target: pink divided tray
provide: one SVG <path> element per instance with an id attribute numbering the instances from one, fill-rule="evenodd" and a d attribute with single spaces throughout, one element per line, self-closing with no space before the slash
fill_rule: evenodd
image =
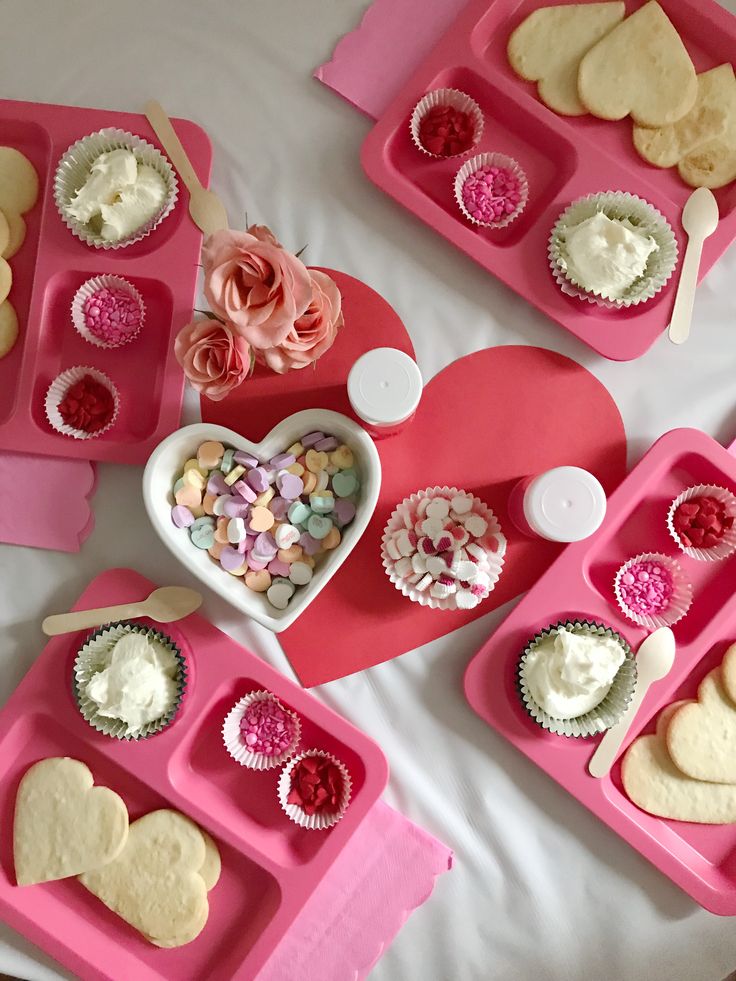
<path id="1" fill-rule="evenodd" d="M 46 455 L 139 464 L 144 462 L 155 445 L 178 426 L 185 379 L 173 355 L 173 336 L 191 317 L 198 271 L 201 234 L 188 216 L 188 193 L 179 180 L 179 198 L 173 211 L 150 235 L 138 243 L 116 250 L 96 250 L 77 239 L 62 221 L 53 199 L 53 181 L 58 161 L 69 146 L 82 137 L 106 127 L 118 127 L 159 145 L 145 117 L 135 114 L 0 100 L 0 143 L 13 146 L 30 158 L 40 178 L 38 203 L 24 216 L 28 231 L 22 247 L 10 261 L 14 282 L 9 297 L 19 315 L 20 335 L 12 352 L 0 361 L 0 448 Z M 109 432 L 97 438 L 78 440 L 56 433 L 49 425 L 44 412 L 45 393 L 54 376 L 77 364 L 102 369 L 117 386 L 121 400 L 119 417 Z M 102 350 L 84 341 L 72 326 L 70 310 L 75 291 L 86 279 L 98 274 L 116 274 L 130 281 L 140 292 L 147 308 L 143 330 L 136 340 L 117 350 Z M 173 122 L 203 184 L 208 184 L 212 154 L 209 138 L 200 127 L 184 119 Z"/>
<path id="2" fill-rule="evenodd" d="M 556 0 L 473 0 L 400 91 L 364 142 L 361 156 L 365 171 L 377 185 L 538 308 L 605 357 L 625 362 L 643 355 L 670 321 L 678 270 L 659 296 L 627 311 L 608 310 L 563 294 L 552 276 L 547 257 L 547 243 L 552 226 L 569 203 L 585 194 L 609 190 L 628 191 L 648 200 L 666 216 L 676 234 L 681 252 L 685 243 L 680 221 L 681 210 L 692 189 L 685 185 L 674 170 L 660 170 L 644 162 L 632 147 L 630 119 L 615 123 L 591 117 L 559 117 L 536 98 L 536 85 L 518 78 L 507 63 L 506 46 L 510 33 L 533 10 Z M 466 157 L 435 160 L 415 149 L 408 132 L 412 108 L 428 90 L 454 86 L 476 99 L 485 116 L 484 134 L 476 152 L 500 151 L 516 159 L 528 175 L 530 195 L 525 213 L 504 230 L 478 229 L 462 216 L 454 200 L 453 179 Z M 732 59 L 736 44 L 736 19 L 713 0 L 661 0 L 661 4 L 678 29 L 699 72 Z M 736 186 L 736 181 L 716 192 L 721 219 L 716 233 L 706 241 L 699 273 L 703 277 L 736 236 Z M 627 14 L 642 5 L 643 0 L 627 0 Z"/>
<path id="3" fill-rule="evenodd" d="M 528 639 L 546 626 L 577 617 L 604 622 L 620 632 L 636 650 L 648 632 L 627 620 L 616 605 L 612 587 L 615 572 L 625 560 L 645 551 L 665 552 L 676 557 L 695 588 L 692 609 L 673 629 L 677 643 L 676 663 L 668 676 L 650 688 L 622 750 L 641 732 L 653 732 L 656 715 L 664 706 L 677 699 L 695 697 L 700 681 L 722 658 L 726 648 L 736 640 L 736 553 L 723 561 L 704 562 L 693 560 L 681 553 L 667 532 L 665 518 L 670 503 L 685 487 L 713 483 L 736 490 L 736 457 L 703 432 L 680 428 L 661 437 L 611 496 L 605 521 L 593 538 L 568 546 L 471 661 L 465 676 L 466 697 L 479 715 L 705 908 L 721 915 L 736 915 L 736 826 L 711 826 L 666 820 L 646 814 L 629 800 L 622 788 L 618 761 L 607 778 L 595 779 L 586 770 L 598 740 L 569 738 L 547 734 L 526 714 L 516 687 L 516 665 Z"/>
<path id="4" fill-rule="evenodd" d="M 187 660 L 190 684 L 174 724 L 148 740 L 128 743 L 107 738 L 90 727 L 77 710 L 71 692 L 72 663 L 85 634 L 51 639 L 0 714 L 0 823 L 5 830 L 0 845 L 0 917 L 83 979 L 168 981 L 252 981 L 384 789 L 388 775 L 387 763 L 377 745 L 328 708 L 196 614 L 161 629 L 175 641 Z M 170 806 L 184 812 L 215 837 L 222 856 L 222 876 L 210 896 L 210 918 L 199 938 L 182 948 L 165 950 L 152 946 L 73 879 L 20 888 L 15 885 L 11 832 L 15 797 L 20 778 L 29 766 L 43 757 L 67 755 L 88 764 L 97 782 L 121 794 L 133 820 L 153 809 Z M 302 747 L 330 750 L 348 766 L 353 782 L 353 796 L 343 819 L 327 831 L 308 831 L 289 821 L 275 796 L 278 771 L 253 772 L 240 767 L 226 752 L 219 732 L 228 709 L 244 694 L 261 688 L 270 690 L 302 718 Z M 88 586 L 75 608 L 89 608 L 143 599 L 154 585 L 132 570 L 118 569 L 103 573 Z"/>

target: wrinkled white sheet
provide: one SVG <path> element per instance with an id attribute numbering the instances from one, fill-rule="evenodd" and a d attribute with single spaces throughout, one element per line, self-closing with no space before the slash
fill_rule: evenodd
<path id="1" fill-rule="evenodd" d="M 609 387 L 625 417 L 632 463 L 660 433 L 677 426 L 698 426 L 724 441 L 736 438 L 736 247 L 714 268 L 697 296 L 693 337 L 681 350 L 662 339 L 637 363 L 604 362 L 381 194 L 362 175 L 357 152 L 370 122 L 309 76 L 330 54 L 338 37 L 358 24 L 364 0 L 224 0 L 206 4 L 187 0 L 35 0 L 4 0 L 0 5 L 0 91 L 2 97 L 134 110 L 155 95 L 171 113 L 203 123 L 215 145 L 214 182 L 235 225 L 242 218 L 267 223 L 295 250 L 308 243 L 307 262 L 341 268 L 374 286 L 397 308 L 412 336 L 424 376 L 429 378 L 456 357 L 493 344 L 525 343 L 551 347 L 584 363 Z M 736 931 L 733 922 L 707 914 L 471 713 L 461 693 L 461 676 L 470 656 L 506 611 L 499 611 L 452 635 L 394 661 L 316 690 L 322 698 L 380 741 L 393 768 L 386 799 L 456 849 L 455 869 L 441 878 L 431 901 L 412 917 L 371 975 L 377 981 L 718 981 L 736 967 Z M 132 566 L 157 581 L 183 581 L 182 571 L 153 536 L 140 504 L 140 469 L 103 465 L 94 505 L 98 525 L 78 556 L 0 546 L 0 702 L 9 695 L 44 644 L 39 625 L 42 614 L 67 609 L 92 577 L 112 565 Z M 31 979 L 60 977 L 51 960 L 0 924 L 0 972 Z M 204 613 L 288 673 L 288 666 L 274 638 L 261 628 L 243 626 L 218 598 L 208 597 Z M 188 400 L 188 422 L 195 418 L 196 404 Z M 736 0 L 723 1 L 735 13 Z"/>

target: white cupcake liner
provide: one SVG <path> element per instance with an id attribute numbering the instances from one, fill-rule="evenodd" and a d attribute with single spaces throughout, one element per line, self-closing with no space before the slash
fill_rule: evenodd
<path id="1" fill-rule="evenodd" d="M 277 793 L 280 805 L 285 813 L 293 822 L 302 827 L 311 830 L 325 830 L 336 824 L 343 816 L 350 801 L 352 788 L 352 782 L 346 766 L 332 754 L 322 750 L 311 749 L 303 752 L 291 759 L 283 768 L 278 781 Z M 293 769 L 299 761 L 305 758 L 315 756 L 329 760 L 339 768 L 343 781 L 342 795 L 337 812 L 332 813 L 318 812 L 309 816 L 297 805 L 288 803 L 287 799 L 291 789 L 291 776 Z"/>
<path id="2" fill-rule="evenodd" d="M 698 485 L 687 489 L 678 496 L 671 504 L 667 515 L 667 527 L 670 535 L 682 552 L 693 559 L 704 561 L 714 561 L 723 559 L 732 554 L 736 549 L 736 526 L 727 531 L 719 544 L 710 548 L 687 547 L 682 544 L 673 524 L 674 514 L 680 504 L 699 496 L 712 497 L 724 503 L 732 514 L 736 515 L 736 496 L 731 491 L 717 485 Z"/>
<path id="3" fill-rule="evenodd" d="M 240 699 L 230 711 L 223 722 L 222 735 L 226 750 L 233 759 L 242 766 L 259 771 L 272 769 L 281 766 L 294 755 L 301 737 L 301 723 L 298 715 L 291 710 L 285 708 L 276 696 L 265 690 L 257 690 Z M 248 708 L 254 701 L 272 701 L 294 722 L 294 734 L 290 747 L 281 754 L 274 756 L 254 752 L 244 743 L 240 730 L 240 722 Z"/>
<path id="4" fill-rule="evenodd" d="M 659 553 L 642 553 L 630 559 L 620 567 L 616 574 L 614 582 L 614 593 L 619 607 L 625 616 L 634 623 L 652 630 L 667 626 L 672 626 L 686 615 L 692 603 L 693 593 L 692 585 L 686 578 L 679 564 L 672 557 Z M 627 605 L 621 593 L 621 578 L 632 566 L 645 561 L 654 562 L 665 567 L 672 577 L 673 591 L 666 608 L 658 613 L 645 615 L 638 614 Z"/>
<path id="5" fill-rule="evenodd" d="M 155 147 L 142 138 L 131 133 L 117 128 L 106 128 L 78 140 L 61 157 L 54 176 L 54 199 L 61 218 L 73 234 L 88 245 L 98 249 L 113 250 L 128 246 L 148 236 L 173 210 L 178 198 L 178 181 L 169 160 Z M 68 213 L 68 206 L 72 198 L 87 180 L 93 162 L 103 153 L 122 148 L 131 150 L 140 163 L 152 166 L 164 180 L 168 189 L 167 198 L 159 212 L 129 236 L 115 242 L 106 241 L 86 223 L 80 222 Z"/>
<path id="6" fill-rule="evenodd" d="M 107 274 L 91 278 L 81 285 L 74 296 L 71 307 L 72 324 L 84 340 L 101 349 L 116 349 L 126 345 L 138 337 L 143 326 L 145 318 L 145 306 L 142 296 L 133 285 L 123 278 L 115 275 Z M 107 343 L 90 331 L 86 324 L 85 316 L 83 307 L 86 300 L 99 290 L 105 288 L 122 290 L 134 298 L 140 310 L 140 323 L 138 329 L 133 333 L 129 334 L 125 340 L 118 344 Z"/>
<path id="7" fill-rule="evenodd" d="M 446 159 L 457 158 L 471 152 L 478 144 L 482 137 L 484 126 L 484 119 L 482 111 L 476 101 L 466 94 L 459 90 L 451 88 L 443 88 L 433 90 L 423 97 L 414 107 L 410 120 L 410 132 L 413 143 L 423 154 L 433 159 Z M 419 132 L 422 119 L 433 107 L 438 106 L 448 106 L 467 113 L 472 117 L 474 134 L 472 146 L 458 154 L 445 155 L 432 153 L 421 144 Z"/>
<path id="8" fill-rule="evenodd" d="M 87 366 L 75 366 L 61 373 L 50 385 L 45 397 L 45 413 L 48 421 L 52 428 L 61 434 L 82 440 L 99 437 L 110 430 L 117 418 L 119 411 L 119 395 L 116 387 L 109 377 L 97 369 Z M 63 420 L 58 410 L 58 406 L 65 396 L 68 389 L 85 375 L 89 375 L 108 388 L 112 393 L 114 404 L 113 414 L 107 426 L 93 433 L 89 433 L 67 425 Z"/>
<path id="9" fill-rule="evenodd" d="M 416 589 L 415 585 L 408 583 L 395 574 L 395 562 L 387 552 L 387 543 L 393 533 L 406 528 L 404 517 L 408 509 L 412 512 L 422 498 L 444 497 L 449 498 L 467 492 L 454 487 L 436 486 L 415 493 L 401 502 L 392 513 L 384 530 L 381 542 L 381 555 L 384 568 L 391 582 L 407 598 L 431 609 L 442 610 L 458 610 L 454 595 L 441 599 L 430 596 L 428 591 L 423 592 Z M 473 511 L 483 517 L 488 523 L 486 534 L 495 536 L 499 543 L 499 551 L 489 555 L 489 569 L 487 573 L 490 579 L 489 594 L 493 591 L 502 571 L 507 543 L 495 513 L 481 500 L 473 495 Z"/>
<path id="10" fill-rule="evenodd" d="M 132 741 L 148 738 L 168 727 L 174 720 L 178 712 L 187 687 L 187 667 L 185 659 L 180 650 L 168 636 L 158 631 L 140 624 L 125 622 L 118 622 L 104 626 L 91 634 L 77 653 L 73 669 L 73 693 L 81 715 L 90 726 L 110 738 Z M 110 654 L 116 642 L 129 633 L 138 633 L 160 644 L 173 654 L 179 665 L 177 681 L 177 696 L 171 706 L 160 718 L 149 723 L 131 734 L 126 722 L 99 715 L 97 704 L 86 696 L 86 689 L 92 677 L 108 666 Z"/>
<path id="11" fill-rule="evenodd" d="M 480 227 L 499 230 L 505 228 L 518 218 L 524 211 L 528 202 L 529 189 L 526 174 L 516 160 L 504 154 L 496 152 L 486 152 L 476 156 L 465 162 L 455 175 L 453 187 L 456 202 L 464 217 L 473 224 Z M 462 198 L 462 188 L 465 181 L 471 174 L 485 166 L 504 168 L 512 172 L 520 181 L 520 200 L 516 210 L 506 216 L 503 220 L 496 222 L 482 222 L 473 217 L 466 208 Z"/>
<path id="12" fill-rule="evenodd" d="M 551 232 L 548 244 L 548 260 L 554 277 L 563 294 L 609 309 L 624 309 L 650 300 L 665 287 L 678 263 L 678 247 L 676 237 L 666 218 L 650 203 L 636 195 L 618 191 L 607 191 L 578 198 L 561 214 Z M 633 225 L 640 227 L 657 242 L 659 249 L 649 256 L 645 274 L 628 287 L 624 296 L 617 298 L 606 297 L 601 290 L 588 290 L 567 275 L 564 253 L 564 237 L 567 230 L 595 214 L 599 210 L 612 219 L 629 219 Z"/>
<path id="13" fill-rule="evenodd" d="M 592 621 L 575 619 L 570 621 L 559 622 L 541 631 L 530 640 L 521 655 L 517 668 L 517 687 L 524 707 L 530 717 L 543 729 L 553 734 L 577 738 L 582 738 L 602 733 L 616 724 L 623 716 L 635 692 L 637 681 L 637 670 L 635 656 L 625 639 L 610 627 Z M 625 653 L 625 659 L 618 671 L 607 695 L 595 708 L 580 716 L 567 719 L 559 719 L 549 715 L 534 700 L 527 687 L 524 674 L 524 667 L 527 656 L 542 641 L 551 635 L 556 634 L 562 626 L 572 632 L 587 632 L 602 636 L 608 636 L 620 643 Z"/>

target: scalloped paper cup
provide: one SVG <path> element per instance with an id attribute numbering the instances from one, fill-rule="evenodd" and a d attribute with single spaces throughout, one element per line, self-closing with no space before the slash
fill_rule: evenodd
<path id="1" fill-rule="evenodd" d="M 320 750 L 307 750 L 292 758 L 283 768 L 279 778 L 277 792 L 280 805 L 290 820 L 304 828 L 312 830 L 325 830 L 333 826 L 342 818 L 350 801 L 352 787 L 352 783 L 348 770 L 344 764 L 330 753 Z M 343 779 L 342 793 L 337 812 L 332 813 L 318 812 L 311 815 L 306 814 L 298 805 L 288 803 L 287 799 L 291 788 L 291 774 L 296 764 L 303 759 L 311 756 L 317 756 L 332 761 L 339 769 Z"/>
<path id="2" fill-rule="evenodd" d="M 444 497 L 449 498 L 467 492 L 454 487 L 436 486 L 416 492 L 401 502 L 392 513 L 384 530 L 381 543 L 381 555 L 384 568 L 391 582 L 407 598 L 431 609 L 442 610 L 458 610 L 453 596 L 438 599 L 416 589 L 414 585 L 396 575 L 394 568 L 395 562 L 387 552 L 387 542 L 393 533 L 406 527 L 404 516 L 409 508 L 413 510 L 422 498 Z M 486 535 L 492 535 L 498 540 L 499 548 L 495 554 L 489 556 L 490 566 L 488 573 L 490 579 L 489 594 L 494 589 L 502 571 L 507 543 L 495 513 L 481 500 L 473 495 L 474 506 L 473 510 L 484 518 L 488 524 Z"/>
<path id="3" fill-rule="evenodd" d="M 71 309 L 71 316 L 73 325 L 82 338 L 89 343 L 101 349 L 117 349 L 130 343 L 140 334 L 145 318 L 145 306 L 142 296 L 133 285 L 123 278 L 115 275 L 106 274 L 90 278 L 80 286 L 73 298 Z M 137 303 L 140 313 L 140 322 L 136 330 L 132 332 L 119 344 L 112 344 L 106 342 L 92 332 L 87 326 L 84 310 L 84 305 L 88 298 L 102 288 L 115 289 L 123 291 L 130 295 Z"/>
<path id="4" fill-rule="evenodd" d="M 650 300 L 663 289 L 672 276 L 678 261 L 678 249 L 676 237 L 666 218 L 649 202 L 629 192 L 607 191 L 576 199 L 559 217 L 551 232 L 548 244 L 549 264 L 557 284 L 564 294 L 610 309 L 627 308 Z M 568 230 L 594 215 L 597 211 L 601 211 L 611 219 L 628 219 L 632 225 L 640 228 L 653 238 L 660 248 L 648 258 L 645 274 L 630 285 L 621 297 L 613 298 L 600 291 L 589 290 L 569 277 L 564 256 L 565 235 Z"/>
<path id="5" fill-rule="evenodd" d="M 222 725 L 222 735 L 226 750 L 233 759 L 242 766 L 259 771 L 272 769 L 281 766 L 294 755 L 301 737 L 301 724 L 298 716 L 293 711 L 286 709 L 275 695 L 265 690 L 260 690 L 251 693 L 240 699 L 227 715 Z M 266 754 L 253 752 L 245 743 L 240 732 L 240 723 L 247 708 L 254 702 L 265 700 L 271 701 L 290 719 L 294 727 L 291 743 L 288 749 L 278 755 L 270 756 Z"/>
<path id="6" fill-rule="evenodd" d="M 686 615 L 692 603 L 693 589 L 680 566 L 674 559 L 661 553 L 642 553 L 630 559 L 620 567 L 616 574 L 614 582 L 614 593 L 619 607 L 626 617 L 634 623 L 652 630 L 675 624 Z M 673 592 L 666 607 L 658 613 L 640 614 L 631 609 L 626 603 L 620 589 L 622 577 L 632 566 L 645 561 L 654 562 L 666 568 L 672 580 Z"/>
<path id="7" fill-rule="evenodd" d="M 736 521 L 731 529 L 727 531 L 719 544 L 710 548 L 687 547 L 682 544 L 674 527 L 673 520 L 674 514 L 679 505 L 695 497 L 702 496 L 712 497 L 722 502 L 735 517 L 736 515 L 736 495 L 725 488 L 715 485 L 697 485 L 687 489 L 678 496 L 671 504 L 667 515 L 667 527 L 670 535 L 684 554 L 694 559 L 702 561 L 713 561 L 720 560 L 729 556 L 736 550 Z"/>
<path id="8" fill-rule="evenodd" d="M 558 623 L 544 629 L 533 637 L 522 652 L 517 669 L 517 685 L 523 705 L 528 714 L 540 727 L 553 734 L 579 738 L 599 734 L 614 726 L 623 716 L 633 696 L 637 682 L 637 671 L 634 653 L 624 638 L 611 628 L 596 622 L 585 620 L 573 620 Z M 524 671 L 526 658 L 540 643 L 563 627 L 573 632 L 587 632 L 615 639 L 624 648 L 625 658 L 616 675 L 609 691 L 599 705 L 583 715 L 567 719 L 560 719 L 550 716 L 533 699 L 526 685 Z"/>
<path id="9" fill-rule="evenodd" d="M 169 160 L 155 147 L 142 138 L 122 129 L 106 128 L 82 138 L 68 148 L 60 160 L 54 176 L 54 199 L 61 218 L 74 235 L 88 245 L 98 249 L 111 250 L 126 247 L 148 236 L 174 210 L 178 197 L 178 181 Z M 116 242 L 108 242 L 87 223 L 82 223 L 67 212 L 70 201 L 87 180 L 93 163 L 103 153 L 122 148 L 132 151 L 139 163 L 152 166 L 166 182 L 168 193 L 165 202 L 157 214 L 130 235 Z"/>
<path id="10" fill-rule="evenodd" d="M 451 88 L 442 88 L 431 91 L 420 100 L 413 109 L 410 121 L 410 132 L 412 140 L 416 148 L 425 155 L 434 159 L 449 159 L 462 156 L 472 151 L 481 140 L 484 128 L 484 117 L 479 105 L 470 96 L 459 90 Z M 473 142 L 472 146 L 458 154 L 444 155 L 432 153 L 421 144 L 419 133 L 421 121 L 428 112 L 436 106 L 448 106 L 467 113 L 471 117 L 473 124 Z"/>
<path id="11" fill-rule="evenodd" d="M 115 422 L 119 413 L 119 395 L 116 387 L 109 377 L 97 369 L 87 366 L 75 366 L 61 373 L 50 385 L 45 397 L 45 413 L 48 421 L 54 430 L 62 434 L 81 440 L 100 437 L 111 429 Z M 58 411 L 58 407 L 69 388 L 86 375 L 90 375 L 96 380 L 107 387 L 112 393 L 114 404 L 113 414 L 107 426 L 93 433 L 80 430 L 66 424 Z"/>
<path id="12" fill-rule="evenodd" d="M 89 725 L 106 736 L 121 740 L 135 741 L 147 738 L 165 729 L 175 720 L 187 688 L 187 668 L 186 661 L 180 650 L 168 636 L 156 630 L 134 623 L 119 622 L 104 626 L 91 634 L 77 653 L 73 669 L 73 693 L 80 712 Z M 174 702 L 161 717 L 132 732 L 124 721 L 110 718 L 99 714 L 97 704 L 86 696 L 86 688 L 91 678 L 109 664 L 110 655 L 115 643 L 128 633 L 138 633 L 161 645 L 172 654 L 178 663 L 177 692 Z"/>
<path id="13" fill-rule="evenodd" d="M 498 230 L 505 228 L 518 218 L 523 212 L 528 202 L 529 190 L 528 181 L 525 173 L 516 160 L 504 154 L 495 152 L 488 152 L 478 155 L 465 162 L 455 175 L 453 186 L 456 203 L 465 218 L 475 226 Z M 512 172 L 520 182 L 520 200 L 516 210 L 505 216 L 500 222 L 482 222 L 472 216 L 466 208 L 462 198 L 462 189 L 466 179 L 478 170 L 484 166 L 504 168 Z"/>

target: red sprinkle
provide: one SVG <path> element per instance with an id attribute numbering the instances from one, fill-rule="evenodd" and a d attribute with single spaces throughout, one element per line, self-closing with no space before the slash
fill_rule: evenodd
<path id="1" fill-rule="evenodd" d="M 288 803 L 297 805 L 308 815 L 323 811 L 335 814 L 340 808 L 340 803 L 344 787 L 343 775 L 339 767 L 330 760 L 319 756 L 308 756 L 296 762 L 291 773 L 291 788 L 287 799 Z"/>
<path id="2" fill-rule="evenodd" d="M 732 529 L 736 515 L 730 513 L 726 503 L 705 495 L 691 498 L 678 506 L 673 515 L 673 526 L 682 546 L 709 549 L 719 544 L 726 533 Z"/>
<path id="3" fill-rule="evenodd" d="M 419 139 L 422 146 L 432 154 L 445 157 L 460 154 L 472 148 L 475 136 L 473 122 L 469 114 L 453 106 L 433 106 L 422 118 L 419 127 Z"/>
<path id="4" fill-rule="evenodd" d="M 94 433 L 106 427 L 114 415 L 115 407 L 112 392 L 103 384 L 87 373 L 79 380 L 68 388 L 63 399 L 58 406 L 59 414 L 66 425 L 83 432 Z"/>

